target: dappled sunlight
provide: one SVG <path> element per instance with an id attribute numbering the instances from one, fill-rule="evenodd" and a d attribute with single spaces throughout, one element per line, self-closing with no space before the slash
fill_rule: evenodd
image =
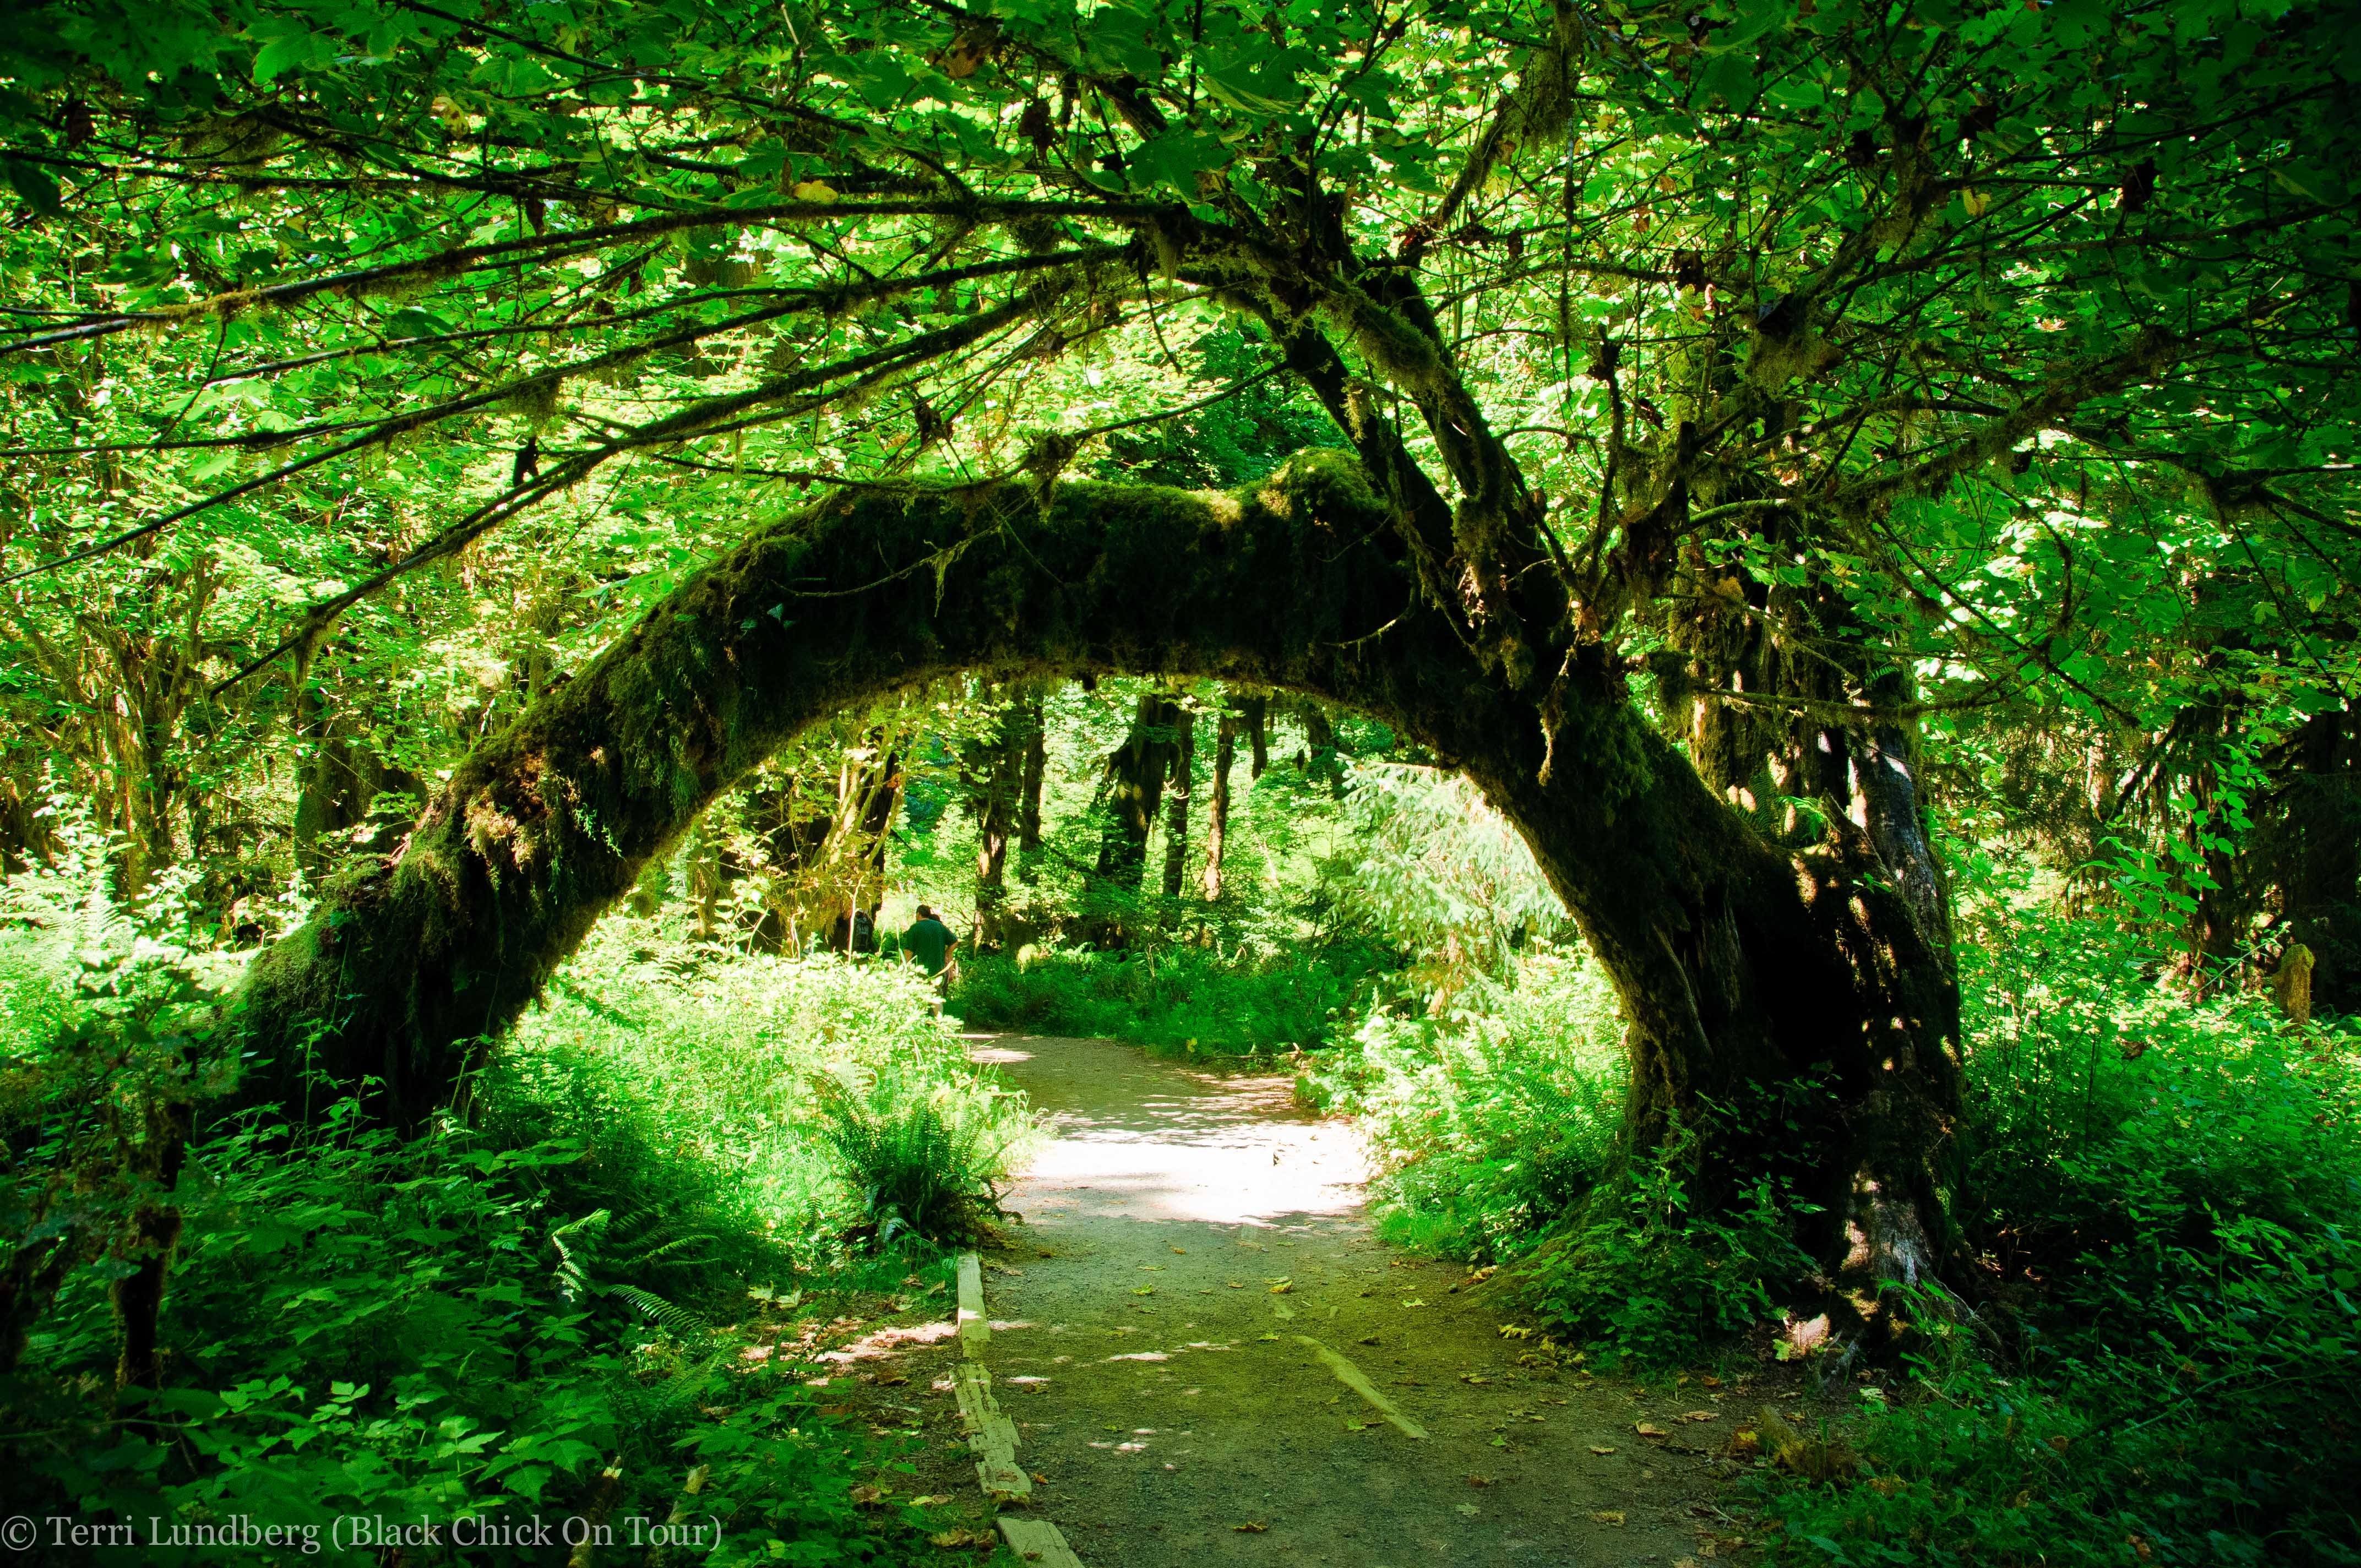
<path id="1" fill-rule="evenodd" d="M 1027 1170 L 1024 1206 L 1044 1213 L 1081 1206 L 1144 1222 L 1265 1225 L 1295 1216 L 1345 1214 L 1360 1207 L 1371 1171 L 1360 1139 L 1345 1123 L 1322 1120 L 1294 1105 L 1290 1080 L 1274 1076 L 1213 1074 L 1159 1063 L 1107 1042 L 1022 1038 L 971 1047 L 975 1059 L 994 1064 L 1051 1120 L 1051 1135 Z"/>

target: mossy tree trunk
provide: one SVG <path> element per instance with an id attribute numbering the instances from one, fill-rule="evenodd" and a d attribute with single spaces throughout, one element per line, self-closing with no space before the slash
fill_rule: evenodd
<path id="1" fill-rule="evenodd" d="M 1632 1024 L 1632 1135 L 1647 1140 L 1702 1104 L 1817 1080 L 1827 1091 L 1798 1139 L 1828 1212 L 1817 1243 L 1828 1261 L 1895 1276 L 1926 1268 L 1943 1245 L 1942 1165 L 1958 1099 L 1956 996 L 1945 954 L 1918 927 L 1861 830 L 1783 850 L 1714 792 L 1631 698 L 1623 661 L 1600 643 L 1569 640 L 1538 649 L 1536 680 L 1490 660 L 1422 596 L 1419 564 L 1357 463 L 1338 454 L 1301 454 L 1265 483 L 1229 496 L 1069 483 L 1045 500 L 1027 487 L 863 494 L 764 529 L 684 585 L 582 673 L 468 757 L 419 821 L 404 850 L 332 882 L 312 920 L 258 963 L 245 995 L 253 1096 L 299 1097 L 307 1069 L 338 1091 L 369 1092 L 396 1122 L 418 1124 L 596 921 L 720 792 L 799 729 L 892 691 L 972 670 L 999 679 L 1121 672 L 1206 677 L 1301 694 L 1367 712 L 1463 768 L 1518 825 L 1613 980 Z"/>
<path id="2" fill-rule="evenodd" d="M 1133 723 L 1123 744 L 1108 758 L 1104 792 L 1107 815 L 1097 865 L 1099 874 L 1129 888 L 1139 884 L 1145 878 L 1148 841 L 1162 804 L 1178 709 L 1167 697 L 1151 693 L 1138 697 Z"/>

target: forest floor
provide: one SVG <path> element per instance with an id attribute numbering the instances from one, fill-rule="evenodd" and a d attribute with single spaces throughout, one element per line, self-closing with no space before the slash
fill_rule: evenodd
<path id="1" fill-rule="evenodd" d="M 1409 1564 L 1678 1564 L 1731 1553 L 1743 1529 L 1724 1478 L 1739 1467 L 1717 1457 L 1752 1407 L 1743 1391 L 1683 1380 L 1644 1387 L 1568 1365 L 1526 1332 L 1500 1289 L 1455 1265 L 1403 1256 L 1376 1241 L 1366 1208 L 1364 1153 L 1350 1124 L 1301 1110 L 1287 1077 L 1186 1066 L 1112 1041 L 974 1036 L 971 1046 L 1052 1118 L 1052 1136 L 1006 1201 L 1022 1217 L 984 1256 L 990 1368 L 1036 1484 L 1031 1511 L 1055 1521 L 1090 1568 L 1254 1563 L 1404 1568 Z M 852 1398 L 899 1397 L 911 1431 L 932 1432 L 888 1480 L 896 1491 L 973 1498 L 976 1477 L 949 1405 L 957 1343 L 939 1332 L 871 1341 Z M 1423 1438 L 1411 1438 L 1340 1379 L 1323 1350 L 1348 1360 Z"/>

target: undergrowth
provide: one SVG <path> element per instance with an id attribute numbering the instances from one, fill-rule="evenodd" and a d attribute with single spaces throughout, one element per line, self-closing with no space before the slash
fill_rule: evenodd
<path id="1" fill-rule="evenodd" d="M 1907 1382 L 1868 1409 L 1852 1437 L 1868 1470 L 1854 1481 L 1774 1486 L 1766 1504 L 1784 1527 L 1779 1557 L 1799 1563 L 2352 1563 L 2361 1559 L 2361 1429 L 2350 1409 L 2361 1348 L 2361 1049 L 2348 1025 L 2291 1029 L 2257 996 L 2230 994 L 2197 1004 L 2144 977 L 2149 955 L 2128 935 L 2018 909 L 1961 949 L 1969 1014 L 1971 1114 L 1960 1215 L 1982 1255 L 1982 1288 L 1975 1326 L 1922 1310 Z"/>
<path id="2" fill-rule="evenodd" d="M 1065 948 L 965 959 L 949 1005 L 969 1025 L 1074 1037 L 1115 1037 L 1175 1054 L 1241 1055 L 1326 1046 L 1365 978 L 1381 966 L 1383 955 L 1360 944 L 1345 944 L 1312 953 L 1269 959 L 1231 958 L 1194 946 L 1171 946 L 1130 952 Z"/>
<path id="3" fill-rule="evenodd" d="M 1029 1125 L 1022 1103 L 969 1064 L 899 966 L 719 959 L 631 921 L 610 922 L 470 1088 L 473 1114 L 408 1140 L 369 1124 L 351 1101 L 299 1127 L 266 1113 L 211 1117 L 229 1071 L 210 1031 L 229 964 L 178 948 L 106 898 L 97 862 L 97 859 L 11 880 L 0 927 L 0 994 L 8 1004 L 0 1185 L 0 1515 L 137 1526 L 128 1540 L 41 1542 L 44 1561 L 195 1562 L 219 1551 L 171 1543 L 175 1531 L 280 1529 L 288 1556 L 378 1562 L 385 1552 L 336 1522 L 368 1517 L 434 1527 L 404 1545 L 402 1562 L 542 1563 L 566 1519 L 603 1519 L 637 1561 L 674 1511 L 717 1527 L 681 1561 L 826 1564 L 937 1560 L 923 1511 L 857 1504 L 851 1477 L 895 1452 L 817 1410 L 806 1364 L 750 1341 L 809 1346 L 829 1309 L 797 1307 L 856 1288 L 945 1288 L 937 1244 L 970 1235 Z M 130 1289 L 169 1255 L 153 1366 L 134 1367 Z M 856 1099 L 873 1138 L 857 1147 L 842 1137 L 841 1104 Z"/>

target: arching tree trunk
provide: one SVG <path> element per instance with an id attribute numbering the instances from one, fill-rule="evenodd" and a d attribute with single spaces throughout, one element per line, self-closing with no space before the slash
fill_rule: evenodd
<path id="1" fill-rule="evenodd" d="M 1162 672 L 1294 691 L 1368 712 L 1463 769 L 1520 828 L 1613 980 L 1632 1024 L 1632 1135 L 1646 1139 L 1701 1104 L 1816 1080 L 1826 1089 L 1800 1128 L 1765 1131 L 1810 1161 L 1826 1214 L 1818 1249 L 1862 1275 L 1918 1273 L 1944 1246 L 1943 1163 L 1959 1100 L 1956 995 L 1945 953 L 1912 917 L 1864 831 L 1847 822 L 1799 852 L 1776 849 L 1705 783 L 1630 697 L 1623 659 L 1598 643 L 1555 644 L 1524 685 L 1483 662 L 1421 598 L 1414 567 L 1351 458 L 1304 453 L 1254 489 L 1228 497 L 1071 483 L 1043 502 L 1027 487 L 862 494 L 763 530 L 681 587 L 579 675 L 469 756 L 416 826 L 405 850 L 334 881 L 311 921 L 258 961 L 245 993 L 253 1095 L 292 1095 L 307 1066 L 348 1090 L 376 1077 L 383 1113 L 416 1125 L 650 860 L 674 843 L 706 803 L 800 728 L 889 691 L 967 670 L 1002 676 Z"/>

